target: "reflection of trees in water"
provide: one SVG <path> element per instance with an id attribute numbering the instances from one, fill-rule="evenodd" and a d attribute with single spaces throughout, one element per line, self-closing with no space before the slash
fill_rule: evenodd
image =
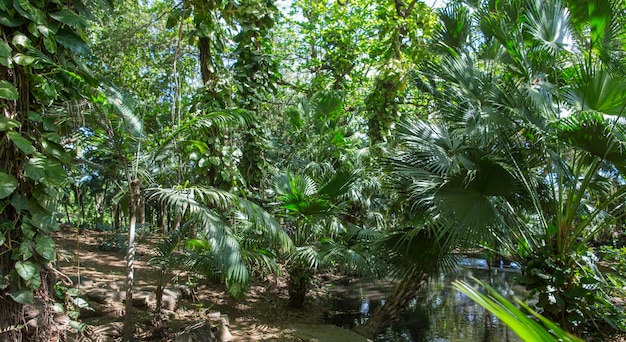
<path id="1" fill-rule="evenodd" d="M 464 279 L 473 284 L 471 277 L 475 277 L 488 283 L 502 294 L 509 297 L 513 294 L 514 274 L 494 269 L 490 277 L 488 271 L 466 269 L 455 273 L 443 274 L 431 283 L 427 291 L 418 298 L 412 302 L 408 310 L 395 325 L 377 339 L 377 341 L 411 341 L 415 342 L 428 341 L 519 341 L 516 335 L 508 330 L 496 317 L 464 295 L 452 288 L 450 284 L 453 280 Z"/>

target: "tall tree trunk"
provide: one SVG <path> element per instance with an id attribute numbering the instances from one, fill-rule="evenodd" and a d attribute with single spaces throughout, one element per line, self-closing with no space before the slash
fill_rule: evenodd
<path id="1" fill-rule="evenodd" d="M 428 278 L 428 274 L 421 272 L 413 272 L 405 276 L 395 288 L 393 292 L 384 305 L 378 307 L 364 324 L 353 328 L 353 331 L 372 340 L 386 329 L 398 319 L 400 314 L 405 310 L 409 302 L 418 295 L 419 292 L 426 282 Z"/>
<path id="2" fill-rule="evenodd" d="M 200 55 L 200 65 L 201 75 L 203 82 L 210 94 L 214 95 L 214 83 L 215 76 L 211 50 L 211 43 L 210 38 L 206 37 L 200 37 L 198 41 L 198 47 Z"/>
<path id="3" fill-rule="evenodd" d="M 121 220 L 120 216 L 121 216 L 119 204 L 115 204 L 112 208 L 113 224 L 113 226 L 115 230 L 119 230 L 121 226 Z"/>
<path id="4" fill-rule="evenodd" d="M 145 201 L 142 195 L 137 200 L 137 223 L 141 229 L 145 229 L 146 219 L 146 208 Z"/>
<path id="5" fill-rule="evenodd" d="M 159 201 L 157 205 L 156 222 L 157 230 L 161 232 L 166 233 L 165 218 L 165 209 L 166 211 L 164 204 L 160 202 Z"/>
<path id="6" fill-rule="evenodd" d="M 125 342 L 134 340 L 134 322 L 132 317 L 133 311 L 133 302 L 132 298 L 134 279 L 135 240 L 135 228 L 137 216 L 137 213 L 141 198 L 141 182 L 139 179 L 135 179 L 130 182 L 131 191 L 130 196 L 129 231 L 128 246 L 126 258 L 127 262 L 126 290 L 125 305 L 125 316 L 122 339 Z"/>

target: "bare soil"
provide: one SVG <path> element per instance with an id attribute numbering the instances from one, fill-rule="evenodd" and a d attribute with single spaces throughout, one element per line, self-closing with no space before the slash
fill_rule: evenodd
<path id="1" fill-rule="evenodd" d="M 235 299 L 228 294 L 222 284 L 208 281 L 201 281 L 195 290 L 195 298 L 181 300 L 176 310 L 167 315 L 165 325 L 165 333 L 156 338 L 153 334 L 153 310 L 149 307 L 142 309 L 136 308 L 134 316 L 137 327 L 137 336 L 143 340 L 156 340 L 163 341 L 172 340 L 176 333 L 198 321 L 211 321 L 227 314 L 232 341 L 298 341 L 317 340 L 299 337 L 291 328 L 295 326 L 323 324 L 324 302 L 328 295 L 328 288 L 323 286 L 314 287 L 309 294 L 310 302 L 301 310 L 286 309 L 288 296 L 285 276 L 271 276 L 263 279 L 257 279 L 251 285 L 244 299 Z M 100 247 L 101 241 L 111 238 L 111 233 L 91 231 L 87 230 L 79 232 L 70 228 L 56 233 L 55 239 L 58 245 L 58 267 L 60 272 L 77 282 L 82 279 L 81 293 L 116 282 L 120 284 L 124 281 L 126 272 L 125 253 L 119 250 L 103 251 Z M 135 288 L 156 287 L 156 271 L 148 264 L 148 260 L 154 255 L 158 238 L 154 237 L 148 239 L 139 239 L 136 247 L 135 276 Z M 122 312 L 105 316 L 81 320 L 91 326 L 97 327 L 106 323 L 123 321 Z M 187 281 L 188 275 L 180 270 L 173 270 L 174 282 L 183 283 Z"/>

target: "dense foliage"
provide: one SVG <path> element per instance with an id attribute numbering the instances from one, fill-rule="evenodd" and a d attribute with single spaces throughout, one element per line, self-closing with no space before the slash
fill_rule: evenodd
<path id="1" fill-rule="evenodd" d="M 291 307 L 304 307 L 311 279 L 322 268 L 352 276 L 394 278 L 398 285 L 385 304 L 355 331 L 372 338 L 385 329 L 436 272 L 455 266 L 459 251 L 480 248 L 523 265 L 521 280 L 537 300 L 537 312 L 581 337 L 607 335 L 626 330 L 626 316 L 613 298 L 624 294 L 620 275 L 598 270 L 599 244 L 607 260 L 622 270 L 626 131 L 623 118 L 626 110 L 626 6 L 618 0 L 561 0 L 451 1 L 436 11 L 418 0 L 332 1 L 215 0 L 84 2 L 77 0 L 17 0 L 0 3 L 0 284 L 0 338 L 56 340 L 70 327 L 54 323 L 54 316 L 79 305 L 68 292 L 55 293 L 55 244 L 52 234 L 61 223 L 81 229 L 110 230 L 117 239 L 103 242 L 102 247 L 126 249 L 128 264 L 127 298 L 132 298 L 135 233 L 164 235 L 152 263 L 160 272 L 158 287 L 162 293 L 168 267 L 176 266 L 203 278 L 222 281 L 233 296 L 243 296 L 254 276 L 287 273 Z M 24 324 L 25 306 L 42 304 L 47 308 L 32 324 Z M 132 305 L 128 305 L 124 340 L 133 339 Z M 157 306 L 156 321 L 164 320 Z"/>

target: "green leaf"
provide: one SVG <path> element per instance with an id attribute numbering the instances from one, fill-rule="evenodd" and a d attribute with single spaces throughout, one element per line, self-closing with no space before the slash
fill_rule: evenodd
<path id="1" fill-rule="evenodd" d="M 8 131 L 7 135 L 12 142 L 23 152 L 26 154 L 31 154 L 35 152 L 36 152 L 36 150 L 32 145 L 29 140 L 23 137 L 17 132 L 13 131 Z"/>
<path id="2" fill-rule="evenodd" d="M 3 116 L 0 116 L 0 132 L 7 131 L 13 128 L 19 128 L 21 125 L 19 121 L 7 118 Z"/>
<path id="3" fill-rule="evenodd" d="M 38 122 L 42 122 L 43 121 L 40 113 L 35 112 L 33 111 L 29 111 L 28 114 L 28 119 L 32 121 Z"/>
<path id="4" fill-rule="evenodd" d="M 28 66 L 34 63 L 35 62 L 35 58 L 31 56 L 26 55 L 21 53 L 17 53 L 13 58 L 16 64 L 23 66 Z"/>
<path id="5" fill-rule="evenodd" d="M 57 42 L 66 48 L 77 53 L 81 54 L 85 54 L 89 53 L 90 49 L 87 43 L 78 35 L 73 31 L 66 28 L 59 30 L 56 37 Z"/>
<path id="6" fill-rule="evenodd" d="M 69 321 L 68 325 L 73 329 L 80 332 L 84 331 L 87 327 L 87 324 L 85 323 L 80 322 L 72 320 L 70 321 Z"/>
<path id="7" fill-rule="evenodd" d="M 63 10 L 58 12 L 49 14 L 50 17 L 62 23 L 69 25 L 73 27 L 80 28 L 84 29 L 88 27 L 88 22 L 83 17 L 67 10 Z"/>
<path id="8" fill-rule="evenodd" d="M 7 174 L 3 172 L 0 172 L 0 199 L 6 198 L 14 192 L 18 185 L 18 180 L 14 176 Z"/>
<path id="9" fill-rule="evenodd" d="M 5 41 L 0 41 L 0 57 L 11 57 L 11 53 L 12 49 Z"/>
<path id="10" fill-rule="evenodd" d="M 171 12 L 167 19 L 166 26 L 167 29 L 171 29 L 176 26 L 182 13 L 181 9 L 176 8 Z"/>
<path id="11" fill-rule="evenodd" d="M 4 245 L 5 241 L 6 243 L 6 238 L 3 232 L 0 232 L 0 246 Z"/>
<path id="12" fill-rule="evenodd" d="M 44 46 L 47 51 L 54 54 L 55 53 L 57 52 L 57 46 L 56 39 L 51 35 L 47 35 L 49 36 L 44 36 L 43 40 L 44 42 Z"/>
<path id="13" fill-rule="evenodd" d="M 71 158 L 70 154 L 66 152 L 64 148 L 60 145 L 52 141 L 43 138 L 42 142 L 42 146 L 48 155 L 53 157 L 65 164 L 69 164 L 71 162 Z"/>
<path id="14" fill-rule="evenodd" d="M 46 21 L 46 17 L 45 13 L 37 8 L 32 6 L 28 0 L 14 0 L 13 4 L 16 11 L 24 17 L 37 23 L 43 23 Z"/>
<path id="15" fill-rule="evenodd" d="M 8 81 L 2 80 L 0 82 L 0 98 L 3 98 L 9 100 L 18 100 L 19 98 L 18 92 L 16 88 L 10 83 Z M 1 131 L 1 127 L 0 125 L 0 129 Z"/>
<path id="16" fill-rule="evenodd" d="M 26 240 L 21 243 L 19 248 L 18 251 L 21 260 L 26 260 L 31 258 L 33 254 L 31 249 L 31 245 L 32 241 L 30 240 Z M 28 237 L 32 239 L 32 236 Z M 34 231 L 33 234 L 34 236 Z"/>
<path id="17" fill-rule="evenodd" d="M 21 304 L 27 305 L 28 304 L 32 304 L 34 297 L 32 291 L 24 289 L 22 289 L 9 294 L 13 300 Z"/>
<path id="18" fill-rule="evenodd" d="M 36 214 L 30 219 L 30 223 L 35 227 L 47 233 L 55 231 L 59 229 L 57 221 L 50 215 L 40 214 Z"/>
<path id="19" fill-rule="evenodd" d="M 46 178 L 47 182 L 52 185 L 63 185 L 64 181 L 67 179 L 67 175 L 66 171 L 60 163 L 53 160 L 47 160 L 45 164 L 45 168 Z"/>
<path id="20" fill-rule="evenodd" d="M 46 175 L 46 164 L 47 158 L 43 156 L 37 155 L 28 159 L 24 164 L 24 170 L 27 177 L 38 182 L 40 182 Z"/>
<path id="21" fill-rule="evenodd" d="M 27 198 L 18 193 L 13 195 L 11 200 L 11 204 L 17 211 L 28 210 L 29 208 L 29 202 Z"/>
<path id="22" fill-rule="evenodd" d="M 15 265 L 15 268 L 18 273 L 23 280 L 28 281 L 32 279 L 39 273 L 40 267 L 37 265 L 30 261 L 17 261 Z"/>
<path id="23" fill-rule="evenodd" d="M 48 237 L 49 236 L 38 234 L 35 239 L 35 251 L 45 259 L 49 261 L 52 261 L 56 259 L 56 255 L 55 250 L 56 245 L 52 238 Z"/>
<path id="24" fill-rule="evenodd" d="M 23 24 L 24 20 L 20 17 L 14 17 L 8 14 L 3 10 L 0 10 L 0 25 L 7 27 L 17 27 Z"/>
<path id="25" fill-rule="evenodd" d="M 30 47 L 31 45 L 31 41 L 27 36 L 20 32 L 16 32 L 13 37 L 12 42 L 13 45 L 23 47 Z"/>

